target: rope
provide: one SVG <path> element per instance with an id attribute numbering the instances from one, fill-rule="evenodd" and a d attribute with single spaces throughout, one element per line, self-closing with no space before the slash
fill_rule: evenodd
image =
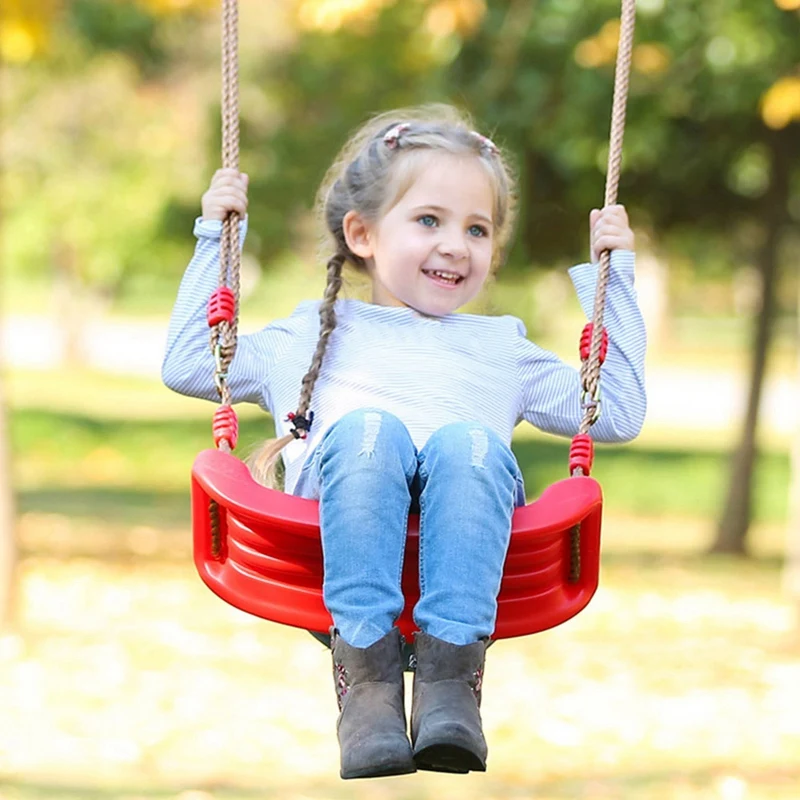
<path id="1" fill-rule="evenodd" d="M 609 149 L 604 206 L 614 205 L 617 199 L 622 159 L 622 151 L 635 22 L 635 0 L 622 0 L 620 32 L 616 63 Z M 588 359 L 582 363 L 581 378 L 584 415 L 579 427 L 579 434 L 587 434 L 598 418 L 599 396 L 600 361 L 606 293 L 610 275 L 610 251 L 601 252 L 593 314 L 593 326 Z M 570 564 L 569 583 L 576 583 L 580 578 L 581 573 L 580 550 L 580 526 L 575 526 L 570 532 Z M 575 467 L 572 476 L 584 475 L 582 467 Z"/>
<path id="2" fill-rule="evenodd" d="M 232 322 L 222 321 L 211 328 L 210 345 L 215 357 L 215 380 L 222 405 L 230 405 L 231 396 L 226 377 L 236 349 L 240 295 L 240 279 L 239 214 L 232 211 L 224 220 L 220 245 L 220 264 L 219 285 L 231 287 L 235 298 L 235 309 Z M 238 73 L 238 11 L 237 0 L 223 0 L 222 21 L 222 93 L 221 102 L 222 124 L 222 167 L 239 170 L 239 96 Z M 224 438 L 220 443 L 220 448 L 226 451 L 231 450 L 228 443 Z"/>
<path id="3" fill-rule="evenodd" d="M 635 0 L 622 0 L 621 23 L 616 65 L 607 174 L 605 192 L 605 206 L 614 205 L 617 200 L 622 158 L 622 150 L 635 21 Z M 584 415 L 579 428 L 579 433 L 586 434 L 596 420 L 599 399 L 600 355 L 602 338 L 605 301 L 610 272 L 610 251 L 604 251 L 600 257 L 600 261 L 593 314 L 593 327 L 589 357 L 582 365 L 581 374 L 584 402 Z M 582 470 L 578 467 L 573 474 L 582 474 Z"/>

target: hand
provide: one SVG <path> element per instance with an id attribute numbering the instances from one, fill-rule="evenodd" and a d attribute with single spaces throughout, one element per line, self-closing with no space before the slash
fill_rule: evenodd
<path id="1" fill-rule="evenodd" d="M 634 235 L 628 221 L 627 213 L 623 205 L 606 206 L 602 210 L 594 209 L 590 212 L 590 234 L 591 256 L 592 263 L 597 263 L 601 254 L 605 249 L 610 251 L 617 249 L 634 250 Z"/>
<path id="2" fill-rule="evenodd" d="M 202 195 L 202 216 L 204 220 L 224 220 L 230 211 L 237 211 L 242 218 L 246 215 L 248 202 L 247 191 L 249 179 L 247 175 L 232 169 L 218 169 L 212 178 L 209 189 Z"/>

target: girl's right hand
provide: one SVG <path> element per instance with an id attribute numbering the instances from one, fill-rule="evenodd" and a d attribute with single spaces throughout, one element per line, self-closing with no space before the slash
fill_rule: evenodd
<path id="1" fill-rule="evenodd" d="M 218 169 L 213 176 L 209 189 L 202 196 L 202 219 L 207 220 L 224 220 L 231 211 L 237 211 L 242 218 L 246 215 L 248 200 L 247 196 L 248 176 L 233 169 Z"/>

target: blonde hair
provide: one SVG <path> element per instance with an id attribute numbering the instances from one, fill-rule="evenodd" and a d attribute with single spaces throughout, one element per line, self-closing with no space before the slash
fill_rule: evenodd
<path id="1" fill-rule="evenodd" d="M 494 200 L 493 270 L 502 264 L 511 235 L 516 209 L 515 182 L 506 157 L 494 143 L 474 131 L 469 116 L 449 105 L 429 104 L 377 114 L 361 126 L 346 143 L 327 172 L 318 191 L 315 204 L 316 216 L 323 224 L 325 253 L 334 252 L 327 260 L 327 281 L 319 311 L 320 334 L 310 367 L 302 381 L 297 409 L 293 416 L 295 430 L 281 438 L 267 441 L 246 461 L 256 481 L 275 488 L 278 455 L 294 438 L 303 438 L 311 423 L 310 402 L 330 337 L 336 325 L 334 305 L 342 285 L 342 270 L 346 262 L 359 272 L 367 272 L 366 262 L 348 248 L 342 222 L 349 211 L 354 210 L 369 224 L 377 223 L 402 197 L 412 185 L 424 164 L 418 154 L 440 151 L 455 155 L 474 155 L 485 169 L 493 190 Z"/>

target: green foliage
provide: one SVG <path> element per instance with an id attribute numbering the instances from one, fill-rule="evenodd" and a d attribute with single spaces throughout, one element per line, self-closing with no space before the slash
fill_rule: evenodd
<path id="1" fill-rule="evenodd" d="M 271 132 L 245 127 L 244 155 L 255 176 L 252 211 L 255 230 L 265 231 L 264 257 L 295 245 L 298 234 L 295 215 L 307 209 L 323 171 L 346 134 L 371 111 L 431 99 L 457 102 L 475 113 L 482 129 L 493 130 L 518 158 L 522 194 L 519 238 L 510 258 L 512 265 L 564 263 L 585 258 L 588 209 L 601 205 L 610 114 L 617 2 L 580 3 L 575 0 L 548 0 L 534 4 L 494 0 L 475 35 L 451 34 L 433 43 L 423 31 L 423 4 L 388 3 L 373 28 L 345 26 L 331 33 L 304 32 L 288 51 L 264 56 L 254 79 L 274 86 L 282 123 Z M 800 61 L 800 19 L 768 2 L 727 1 L 699 6 L 691 0 L 664 3 L 653 1 L 640 6 L 620 199 L 632 207 L 638 224 L 654 226 L 662 237 L 691 225 L 723 251 L 733 241 L 737 251 L 752 250 L 752 241 L 730 237 L 748 218 L 760 222 L 765 213 L 760 200 L 770 183 L 770 170 L 785 167 L 798 173 L 800 146 L 796 122 L 781 131 L 770 130 L 761 119 L 758 103 L 778 76 L 790 73 Z M 290 214 L 271 201 L 276 196 L 291 198 Z M 796 208 L 797 200 L 789 197 L 786 206 Z M 587 47 L 595 54 L 587 62 Z"/>
<path id="2" fill-rule="evenodd" d="M 483 17 L 447 31 L 430 25 L 431 2 L 384 2 L 371 18 L 353 16 L 333 31 L 302 27 L 289 17 L 291 4 L 242 0 L 242 168 L 251 174 L 251 250 L 268 269 L 291 253 L 313 259 L 307 216 L 322 175 L 348 134 L 372 112 L 432 100 L 453 102 L 473 112 L 480 127 L 508 146 L 520 172 L 522 213 L 510 268 L 560 265 L 587 257 L 587 210 L 601 204 L 610 111 L 617 0 L 582 3 L 577 0 L 489 0 Z M 219 157 L 218 62 L 218 16 L 197 14 L 206 3 L 190 3 L 177 12 L 173 3 L 70 0 L 53 24 L 50 51 L 30 69 L 9 68 L 6 79 L 7 251 L 11 274 L 48 276 L 58 269 L 70 271 L 77 285 L 110 297 L 180 274 L 191 247 L 190 228 L 203 187 Z M 657 230 L 659 247 L 676 249 L 693 267 L 721 273 L 751 255 L 768 212 L 763 201 L 776 168 L 791 172 L 786 220 L 800 216 L 800 139 L 797 121 L 775 131 L 762 122 L 762 99 L 779 78 L 792 75 L 800 61 L 800 16 L 759 0 L 726 0 L 698 5 L 694 0 L 640 1 L 620 200 L 630 206 L 637 227 Z"/>
<path id="3" fill-rule="evenodd" d="M 257 253 L 268 262 L 284 251 L 296 248 L 303 229 L 303 219 L 312 208 L 315 193 L 324 173 L 351 131 L 371 112 L 438 99 L 442 96 L 444 77 L 419 30 L 425 6 L 419 3 L 390 3 L 369 32 L 344 27 L 333 35 L 318 31 L 307 32 L 286 52 L 264 55 L 247 78 L 255 84 L 269 86 L 270 100 L 280 124 L 261 125 L 246 104 L 242 106 L 242 161 L 251 175 L 249 211 L 253 233 L 259 238 L 252 244 Z"/>
<path id="4" fill-rule="evenodd" d="M 176 257 L 174 244 L 160 235 L 161 215 L 170 198 L 200 185 L 196 167 L 203 147 L 197 135 L 197 114 L 181 92 L 162 82 L 168 59 L 177 55 L 167 48 L 165 32 L 181 21 L 159 22 L 136 4 L 104 0 L 78 0 L 67 4 L 53 32 L 50 52 L 29 69 L 9 69 L 6 77 L 7 113 L 12 122 L 5 132 L 7 218 L 3 241 L 12 278 L 59 277 L 76 297 L 87 292 L 108 299 L 116 298 L 133 276 L 162 275 L 166 263 L 179 275 L 188 250 Z M 185 34 L 195 23 L 188 19 Z"/>
<path id="5" fill-rule="evenodd" d="M 68 6 L 68 22 L 91 51 L 119 51 L 132 59 L 145 74 L 153 75 L 164 66 L 167 55 L 157 36 L 158 30 L 157 19 L 139 4 L 114 0 L 72 0 Z"/>

